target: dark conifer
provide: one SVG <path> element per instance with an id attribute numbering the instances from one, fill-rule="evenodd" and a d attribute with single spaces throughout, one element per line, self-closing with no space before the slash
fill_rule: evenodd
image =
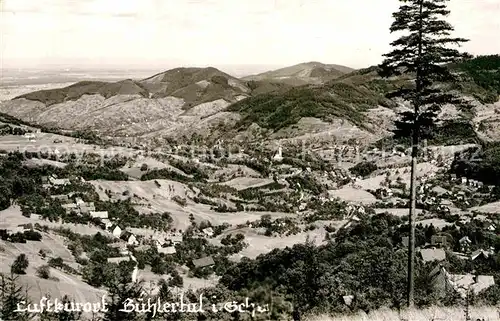
<path id="1" fill-rule="evenodd" d="M 398 97 L 412 104 L 414 110 L 402 112 L 399 119 L 395 124 L 394 134 L 396 139 L 409 138 L 412 146 L 411 157 L 411 172 L 409 221 L 410 229 L 408 270 L 408 305 L 413 307 L 414 279 L 415 233 L 416 177 L 417 160 L 420 142 L 431 137 L 437 122 L 436 118 L 444 104 L 467 106 L 466 102 L 444 90 L 440 84 L 458 81 L 459 76 L 450 71 L 449 65 L 470 57 L 470 55 L 459 52 L 453 45 L 457 46 L 469 40 L 451 37 L 453 27 L 443 19 L 451 12 L 447 8 L 446 3 L 450 0 L 400 0 L 401 4 L 399 10 L 393 14 L 394 20 L 390 28 L 391 33 L 396 32 L 404 32 L 402 36 L 391 43 L 393 50 L 384 55 L 385 59 L 381 65 L 379 73 L 383 77 L 389 77 L 405 75 L 412 77 L 414 82 L 391 93 L 390 97 Z"/>

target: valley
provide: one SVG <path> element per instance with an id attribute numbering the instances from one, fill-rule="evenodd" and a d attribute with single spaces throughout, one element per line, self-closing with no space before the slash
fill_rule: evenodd
<path id="1" fill-rule="evenodd" d="M 110 81 L 81 80 L 72 84 L 28 85 L 8 90 L 8 99 L 0 103 L 0 216 L 2 271 L 8 271 L 16 258 L 23 253 L 30 264 L 19 278 L 33 301 L 48 293 L 53 297 L 69 296 L 81 301 L 98 302 L 120 272 L 142 282 L 145 290 L 156 296 L 165 283 L 175 293 L 195 294 L 210 287 L 226 296 L 246 294 L 257 298 L 270 278 L 284 286 L 306 281 L 293 273 L 311 273 L 304 257 L 321 261 L 320 286 L 343 283 L 344 290 L 331 289 L 333 311 L 351 311 L 345 297 L 351 295 L 377 308 L 391 305 L 393 285 L 370 283 L 369 265 L 385 260 L 387 266 L 373 272 L 376 278 L 404 280 L 404 252 L 407 241 L 408 203 L 411 161 L 409 144 L 391 139 L 392 124 L 398 112 L 407 108 L 405 102 L 384 97 L 389 88 L 407 83 L 407 78 L 380 80 L 372 68 L 356 70 L 341 66 L 307 63 L 240 79 L 213 68 L 177 68 L 145 78 Z M 473 110 L 445 109 L 440 116 L 444 121 L 439 137 L 425 143 L 418 161 L 417 244 L 420 253 L 419 262 L 425 280 L 434 282 L 433 268 L 444 263 L 449 277 L 473 272 L 463 261 L 493 281 L 476 293 L 483 303 L 492 305 L 499 288 L 497 267 L 500 227 L 498 144 L 499 103 L 482 99 L 485 89 L 479 86 L 462 94 L 475 102 Z M 335 279 L 325 262 L 335 260 L 337 273 L 346 279 Z M 478 165 L 471 156 L 476 147 L 481 151 Z M 362 281 L 375 292 L 364 295 Z M 478 251 L 484 251 L 484 259 L 470 258 Z M 48 267 L 50 276 L 40 274 L 40 267 Z M 463 238 L 472 239 L 467 248 L 463 247 Z M 245 277 L 257 284 L 256 288 L 246 283 Z M 282 295 L 272 299 L 285 302 Z M 382 292 L 387 299 L 376 297 Z"/>

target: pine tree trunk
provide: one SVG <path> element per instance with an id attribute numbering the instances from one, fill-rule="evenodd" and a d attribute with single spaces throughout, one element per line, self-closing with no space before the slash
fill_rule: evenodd
<path id="1" fill-rule="evenodd" d="M 410 184 L 410 197 L 409 220 L 410 230 L 408 258 L 408 307 L 413 309 L 414 303 L 415 255 L 415 233 L 416 217 L 415 213 L 416 205 L 416 189 L 417 185 L 416 176 L 418 160 L 418 150 L 420 130 L 419 118 L 420 104 L 420 96 L 422 89 L 422 85 L 420 61 L 418 61 L 416 80 L 416 95 L 414 103 L 414 113 L 415 117 L 412 135 L 411 171 Z M 418 53 L 417 60 L 420 60 L 422 56 L 423 26 L 422 16 L 423 10 L 423 0 L 420 0 L 419 7 L 419 34 Z"/>
<path id="2" fill-rule="evenodd" d="M 414 304 L 414 275 L 415 253 L 415 231 L 416 219 L 415 215 L 416 201 L 416 176 L 418 160 L 418 133 L 415 129 L 412 139 L 411 169 L 410 186 L 410 200 L 409 217 L 410 235 L 409 239 L 408 264 L 408 307 L 412 308 Z"/>

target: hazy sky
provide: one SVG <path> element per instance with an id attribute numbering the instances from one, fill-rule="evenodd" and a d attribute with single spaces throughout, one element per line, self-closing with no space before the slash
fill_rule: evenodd
<path id="1" fill-rule="evenodd" d="M 200 66 L 213 65 L 289 65 L 309 61 L 340 64 L 358 68 L 380 63 L 382 54 L 389 50 L 388 43 L 395 37 L 387 31 L 392 21 L 391 14 L 399 5 L 397 0 L 36 0 L 0 0 L 2 14 L 0 18 L 1 48 L 1 62 L 4 68 L 53 64 L 88 65 L 112 64 L 142 67 L 188 65 Z M 500 0 L 451 0 L 449 6 L 452 13 L 448 19 L 456 28 L 456 35 L 472 40 L 463 48 L 474 54 L 500 53 Z"/>

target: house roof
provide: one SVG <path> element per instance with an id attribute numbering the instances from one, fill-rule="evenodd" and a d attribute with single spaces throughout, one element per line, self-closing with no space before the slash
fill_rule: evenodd
<path id="1" fill-rule="evenodd" d="M 490 254 L 490 253 L 481 249 L 479 250 L 477 250 L 472 253 L 471 258 L 473 260 L 474 260 L 480 256 L 481 255 L 482 255 L 486 258 L 488 258 Z"/>
<path id="2" fill-rule="evenodd" d="M 68 184 L 70 182 L 69 179 L 57 179 L 51 178 L 53 179 L 48 179 L 55 185 L 61 185 Z"/>
<path id="3" fill-rule="evenodd" d="M 459 292 L 464 298 L 469 288 L 476 294 L 494 285 L 495 285 L 494 277 L 490 276 L 480 275 L 475 278 L 473 274 L 459 275 L 449 274 L 449 280 L 452 285 L 458 293 Z"/>
<path id="4" fill-rule="evenodd" d="M 158 253 L 169 254 L 175 254 L 176 252 L 176 250 L 174 246 L 170 246 L 168 247 L 164 247 L 158 248 Z M 194 265 L 194 260 L 193 263 Z"/>
<path id="5" fill-rule="evenodd" d="M 62 194 L 60 195 L 51 195 L 50 197 L 53 199 L 66 199 L 66 201 L 69 197 L 68 195 Z"/>
<path id="6" fill-rule="evenodd" d="M 117 264 L 124 261 L 130 261 L 130 257 L 128 256 L 124 257 L 120 257 L 108 258 L 107 261 L 109 263 L 117 263 Z"/>
<path id="7" fill-rule="evenodd" d="M 471 241 L 468 236 L 466 236 L 462 237 L 459 241 L 460 243 L 467 242 L 471 242 Z"/>
<path id="8" fill-rule="evenodd" d="M 171 235 L 167 237 L 167 240 L 171 240 L 173 242 L 182 242 L 183 238 L 183 236 L 181 235 Z"/>
<path id="9" fill-rule="evenodd" d="M 196 267 L 203 267 L 208 266 L 216 264 L 215 263 L 212 257 L 210 256 L 206 257 L 204 257 L 199 259 L 193 260 L 193 265 Z"/>
<path id="10" fill-rule="evenodd" d="M 66 209 L 66 208 L 69 209 L 76 208 L 78 207 L 77 204 L 73 203 L 68 203 L 70 204 L 65 204 L 61 205 L 62 207 Z"/>
<path id="11" fill-rule="evenodd" d="M 213 233 L 214 231 L 212 227 L 208 227 L 204 229 L 203 228 L 203 232 L 208 233 Z"/>
<path id="12" fill-rule="evenodd" d="M 136 251 L 146 251 L 150 248 L 152 247 L 150 245 L 144 244 L 145 245 L 141 245 L 135 248 Z"/>
<path id="13" fill-rule="evenodd" d="M 438 195 L 442 195 L 450 192 L 446 189 L 440 186 L 436 186 L 431 190 L 434 192 L 438 194 Z"/>
<path id="14" fill-rule="evenodd" d="M 424 262 L 438 261 L 442 261 L 446 259 L 446 254 L 444 250 L 442 249 L 422 249 L 421 248 L 420 253 Z"/>
<path id="15" fill-rule="evenodd" d="M 121 239 L 123 240 L 127 240 L 131 237 L 130 236 L 134 235 L 131 232 L 127 231 L 123 231 L 120 236 Z"/>
<path id="16" fill-rule="evenodd" d="M 351 305 L 354 298 L 354 296 L 352 295 L 345 295 L 347 296 L 343 296 L 343 300 L 345 304 L 349 306 Z"/>
<path id="17" fill-rule="evenodd" d="M 90 215 L 93 217 L 108 218 L 108 212 L 106 211 L 90 211 Z"/>

